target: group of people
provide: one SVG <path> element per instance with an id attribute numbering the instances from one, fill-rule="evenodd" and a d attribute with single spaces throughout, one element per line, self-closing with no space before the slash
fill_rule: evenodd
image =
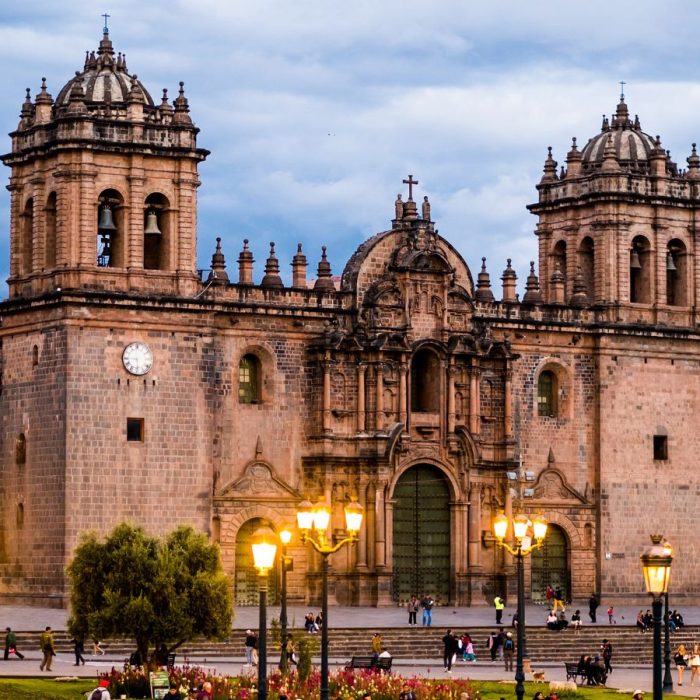
<path id="1" fill-rule="evenodd" d="M 686 669 L 690 667 L 690 687 L 694 686 L 696 680 L 700 683 L 700 645 L 694 644 L 690 652 L 682 642 L 674 652 L 674 660 L 678 674 L 678 685 L 682 687 L 684 674 Z"/>
<path id="2" fill-rule="evenodd" d="M 644 633 L 653 629 L 653 616 L 651 611 L 648 609 L 645 611 L 639 610 L 636 617 L 636 625 L 640 632 Z M 674 632 L 685 626 L 682 614 L 676 610 L 674 610 L 668 615 L 669 631 Z"/>
<path id="3" fill-rule="evenodd" d="M 314 613 L 310 611 L 306 614 L 304 622 L 304 627 L 308 634 L 309 633 L 314 634 L 319 632 L 321 628 L 323 619 L 321 611 L 314 617 Z"/>
<path id="4" fill-rule="evenodd" d="M 417 614 L 422 608 L 422 626 L 432 626 L 432 612 L 435 602 L 431 595 L 422 595 L 420 599 L 414 594 L 411 597 L 406 606 L 409 617 L 408 622 L 409 626 L 417 626 Z"/>

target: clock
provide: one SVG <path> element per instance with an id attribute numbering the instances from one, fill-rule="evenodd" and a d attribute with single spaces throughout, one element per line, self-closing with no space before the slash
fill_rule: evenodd
<path id="1" fill-rule="evenodd" d="M 144 375 L 148 373 L 152 367 L 153 363 L 153 354 L 148 345 L 142 342 L 133 342 L 125 347 L 122 356 L 123 365 L 128 372 L 134 375 Z"/>

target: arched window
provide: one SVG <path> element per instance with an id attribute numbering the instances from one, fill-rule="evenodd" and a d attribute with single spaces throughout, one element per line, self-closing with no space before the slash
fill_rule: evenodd
<path id="1" fill-rule="evenodd" d="M 561 240 L 554 245 L 552 256 L 552 273 L 558 269 L 565 278 L 567 277 L 567 245 L 565 241 Z"/>
<path id="2" fill-rule="evenodd" d="M 26 438 L 24 433 L 20 433 L 16 440 L 15 449 L 15 461 L 16 465 L 21 466 L 26 463 Z"/>
<path id="3" fill-rule="evenodd" d="M 16 525 L 19 530 L 24 526 L 24 522 L 25 516 L 24 507 L 23 503 L 18 503 L 16 510 Z"/>
<path id="4" fill-rule="evenodd" d="M 550 370 L 543 370 L 538 379 L 538 390 L 537 394 L 538 412 L 538 416 L 548 416 L 553 417 L 557 415 L 557 378 L 555 373 Z"/>
<path id="5" fill-rule="evenodd" d="M 239 364 L 238 383 L 238 388 L 239 402 L 245 404 L 251 404 L 260 403 L 260 388 L 262 376 L 261 369 L 261 364 L 259 358 L 252 354 L 246 354 L 241 359 Z"/>
<path id="6" fill-rule="evenodd" d="M 152 193 L 145 199 L 144 217 L 143 256 L 145 269 L 156 269 L 163 270 L 168 269 L 168 261 L 170 240 L 169 201 L 165 196 L 159 193 Z"/>
<path id="7" fill-rule="evenodd" d="M 440 364 L 438 358 L 434 352 L 428 349 L 421 349 L 414 355 L 411 365 L 411 410 L 415 412 L 439 412 L 440 383 Z"/>
<path id="8" fill-rule="evenodd" d="M 45 269 L 53 269 L 56 265 L 56 246 L 57 224 L 57 195 L 53 191 L 48 198 L 45 210 L 46 226 L 45 249 Z"/>
<path id="9" fill-rule="evenodd" d="M 39 361 L 39 350 L 37 345 L 34 345 L 32 349 L 32 366 L 35 367 L 38 365 Z"/>
<path id="10" fill-rule="evenodd" d="M 583 280 L 586 286 L 586 293 L 591 301 L 595 301 L 595 270 L 594 247 L 594 243 L 591 237 L 586 236 L 581 242 L 578 253 L 578 264 L 581 269 Z"/>
<path id="11" fill-rule="evenodd" d="M 635 303 L 651 303 L 652 299 L 651 295 L 652 271 L 651 251 L 649 241 L 643 236 L 637 236 L 633 239 L 630 254 L 630 302 Z"/>
<path id="12" fill-rule="evenodd" d="M 667 297 L 666 304 L 676 306 L 688 306 L 688 292 L 687 287 L 688 275 L 687 262 L 688 260 L 686 246 L 680 239 L 674 239 L 668 243 L 667 248 L 665 265 L 667 277 L 667 285 L 666 285 Z"/>
<path id="13" fill-rule="evenodd" d="M 34 230 L 34 214 L 33 216 L 34 202 L 32 197 L 27 202 L 22 214 L 20 259 L 21 263 L 21 267 L 20 274 L 27 274 L 31 272 L 33 268 Z"/>
<path id="14" fill-rule="evenodd" d="M 97 215 L 97 263 L 99 267 L 124 267 L 126 258 L 124 235 L 125 228 L 124 223 L 123 198 L 120 193 L 113 189 L 109 189 L 102 192 L 98 198 Z"/>

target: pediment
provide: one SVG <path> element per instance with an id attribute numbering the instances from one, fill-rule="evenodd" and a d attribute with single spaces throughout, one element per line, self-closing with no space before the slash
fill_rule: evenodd
<path id="1" fill-rule="evenodd" d="M 564 501 L 574 501 L 581 504 L 587 504 L 586 498 L 575 489 L 568 484 L 564 476 L 559 470 L 549 467 L 539 474 L 534 487 L 534 499 L 559 502 Z"/>
<path id="2" fill-rule="evenodd" d="M 274 474 L 272 467 L 267 463 L 259 461 L 253 461 L 246 466 L 243 474 L 240 478 L 226 486 L 218 496 L 223 497 L 253 496 L 257 498 L 263 497 L 286 498 L 292 497 L 296 499 L 301 498 L 297 492 Z"/>

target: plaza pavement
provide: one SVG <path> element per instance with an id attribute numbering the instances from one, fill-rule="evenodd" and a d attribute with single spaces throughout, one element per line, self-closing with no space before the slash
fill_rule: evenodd
<path id="1" fill-rule="evenodd" d="M 51 674 L 39 671 L 40 654 L 38 649 L 19 649 L 27 656 L 24 661 L 12 659 L 0 662 L 0 676 L 67 676 L 94 677 L 98 673 L 123 665 L 123 654 L 110 656 L 109 651 L 102 657 L 85 656 L 87 664 L 76 668 L 72 654 L 60 653 L 55 657 Z M 368 646 L 373 629 L 406 626 L 407 614 L 401 608 L 362 608 L 330 607 L 329 612 L 329 628 L 363 628 L 367 630 Z M 37 631 L 50 624 L 55 630 L 66 629 L 67 611 L 54 609 L 16 606 L 0 606 L 0 629 L 9 626 L 18 631 Z M 243 644 L 244 630 L 248 627 L 257 628 L 258 608 L 237 608 L 234 624 L 234 635 L 241 634 L 240 655 L 219 657 L 208 660 L 203 657 L 189 657 L 189 663 L 215 670 L 219 673 L 232 675 L 251 671 L 244 666 Z M 447 607 L 434 609 L 433 626 L 465 630 L 472 626 L 495 625 L 495 611 L 491 608 L 456 608 Z M 652 688 L 652 667 L 615 667 L 607 686 L 629 692 L 638 688 L 650 693 Z M 396 659 L 393 664 L 396 672 L 409 676 L 416 675 L 443 678 L 449 677 L 442 668 L 441 648 L 437 648 L 433 659 Z M 501 663 L 480 660 L 475 663 L 458 663 L 451 677 L 467 677 L 476 680 L 512 680 L 512 674 L 505 672 Z M 616 609 L 617 624 L 634 625 L 639 606 L 623 606 Z M 554 664 L 538 664 L 538 669 L 545 670 L 547 680 L 565 680 L 564 661 Z M 529 605 L 525 611 L 528 627 L 544 622 L 544 607 Z M 673 686 L 676 695 L 695 698 L 700 696 L 700 687 L 689 687 L 690 675 L 686 674 L 684 687 Z M 681 611 L 687 624 L 700 624 L 700 607 L 683 607 Z M 301 626 L 307 607 L 291 606 L 288 611 L 290 624 Z M 608 626 L 607 615 L 599 615 L 597 626 L 603 636 Z M 331 658 L 331 670 L 344 665 L 348 659 Z M 273 606 L 268 609 L 268 620 L 279 615 L 279 609 Z M 581 609 L 587 621 L 587 605 L 572 605 L 568 610 Z M 509 622 L 512 611 L 506 608 L 503 622 Z M 275 655 L 271 654 L 269 664 L 273 668 Z M 674 684 L 678 678 L 673 670 Z"/>

